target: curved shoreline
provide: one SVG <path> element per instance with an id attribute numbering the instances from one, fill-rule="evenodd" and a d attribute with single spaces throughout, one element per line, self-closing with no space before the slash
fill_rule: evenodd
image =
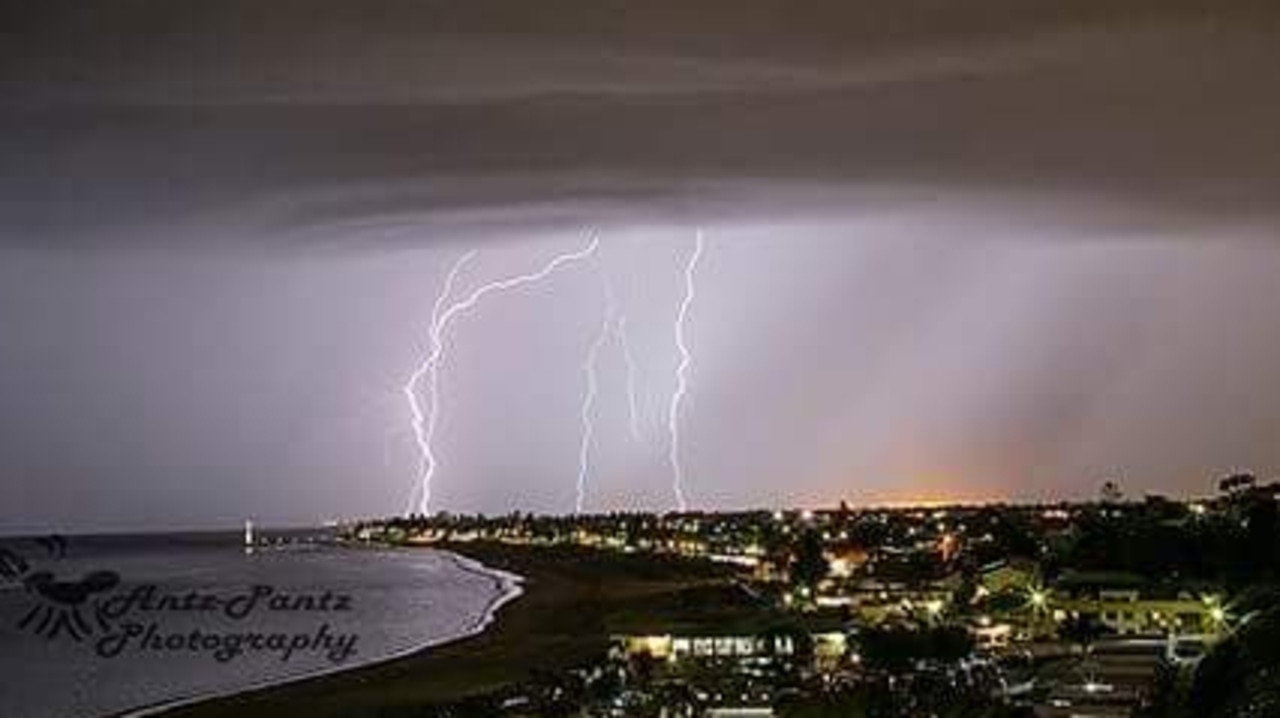
<path id="1" fill-rule="evenodd" d="M 104 718 L 142 718 L 162 715 L 174 710 L 210 701 L 228 698 L 386 664 L 420 654 L 426 651 L 480 635 L 495 621 L 499 610 L 524 594 L 524 577 L 511 572 L 489 567 L 478 561 L 444 549 L 431 548 L 444 556 L 460 569 L 471 574 L 482 574 L 493 579 L 498 591 L 484 609 L 481 616 L 458 634 L 432 640 L 418 646 L 389 653 L 367 661 L 339 667 L 320 669 L 277 680 L 262 681 L 237 688 L 172 699 L 105 715 Z"/>

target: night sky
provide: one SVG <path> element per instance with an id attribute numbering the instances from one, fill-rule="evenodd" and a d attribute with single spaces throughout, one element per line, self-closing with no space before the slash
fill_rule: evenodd
<path id="1" fill-rule="evenodd" d="M 305 522 L 403 511 L 413 488 L 416 457 L 401 387 L 426 350 L 431 307 L 454 261 L 477 248 L 459 291 L 538 268 L 600 235 L 600 253 L 534 287 L 490 298 L 457 323 L 443 369 L 435 507 L 454 511 L 572 510 L 586 354 L 602 318 L 604 277 L 615 287 L 636 361 L 641 441 L 629 437 L 624 362 L 616 343 L 603 347 L 587 509 L 671 508 L 666 413 L 678 359 L 672 329 L 696 229 L 708 239 L 686 332 L 693 357 L 682 418 L 687 495 L 695 508 L 726 508 L 897 501 L 1080 498 L 1115 476 L 1127 492 L 1207 493 L 1217 475 L 1243 467 L 1271 477 L 1280 463 L 1280 12 L 1270 0 L 590 0 L 101 2 L 22 0 L 0 4 L 0 531 L 131 529 Z"/>

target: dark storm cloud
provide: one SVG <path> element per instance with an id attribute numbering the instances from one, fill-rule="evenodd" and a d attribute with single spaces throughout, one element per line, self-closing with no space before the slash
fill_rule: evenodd
<path id="1" fill-rule="evenodd" d="M 1280 184 L 1280 160 L 1270 128 L 1280 125 L 1280 56 L 1270 3 L 1240 1 L 1075 3 L 1052 1 L 748 2 L 610 4 L 565 0 L 528 6 L 505 2 L 250 3 L 246 2 L 9 3 L 0 57 L 0 241 L 11 245 L 199 242 L 207 226 L 250 243 L 278 243 L 333 227 L 417 224 L 486 234 L 509 225 L 625 224 L 645 215 L 713 220 L 723 214 L 764 217 L 825 202 L 838 210 L 865 193 L 916 200 L 963 191 L 1062 203 L 1081 220 L 1106 211 L 1179 223 L 1205 216 L 1243 222 L 1270 221 Z"/>
<path id="2" fill-rule="evenodd" d="M 442 509 L 568 511 L 576 488 L 583 356 L 600 323 L 603 273 L 613 278 L 638 365 L 643 441 L 628 441 L 622 358 L 608 347 L 600 366 L 599 432 L 587 502 L 593 508 L 669 508 L 666 408 L 676 369 L 672 327 L 695 223 L 710 237 L 687 334 L 694 353 L 685 425 L 688 490 L 699 507 L 916 498 L 1055 498 L 1092 494 L 1100 476 L 1123 475 L 1130 491 L 1204 492 L 1209 476 L 1238 467 L 1278 472 L 1280 305 L 1277 199 L 1280 195 L 1280 14 L 1273 0 L 465 0 L 117 0 L 0 2 L 0 434 L 0 506 L 0 530 L 237 524 L 244 518 L 298 522 L 403 510 L 416 464 L 401 387 L 421 356 L 432 299 L 464 248 L 484 247 L 458 290 L 539 268 L 555 252 L 581 250 L 589 227 L 604 237 L 599 256 L 536 287 L 489 299 L 454 329 L 439 437 Z"/>

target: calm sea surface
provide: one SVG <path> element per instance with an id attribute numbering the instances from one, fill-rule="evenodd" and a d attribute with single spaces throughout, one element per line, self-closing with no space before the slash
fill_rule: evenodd
<path id="1" fill-rule="evenodd" d="M 245 554 L 239 534 L 69 538 L 64 558 L 31 540 L 1 539 L 0 544 L 29 563 L 20 581 L 0 582 L 0 716 L 103 716 L 356 666 L 482 631 L 494 607 L 518 592 L 513 578 L 436 550 L 339 547 L 322 533 L 293 532 L 268 537 L 285 543 Z"/>

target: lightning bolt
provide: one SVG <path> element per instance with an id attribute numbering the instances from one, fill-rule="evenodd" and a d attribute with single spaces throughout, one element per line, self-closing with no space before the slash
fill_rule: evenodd
<path id="1" fill-rule="evenodd" d="M 581 514 L 584 508 L 586 485 L 589 472 L 590 447 L 594 437 L 594 425 L 592 414 L 598 394 L 597 360 L 602 349 L 609 338 L 613 329 L 616 304 L 611 285 L 606 281 L 606 306 L 599 332 L 589 348 L 583 365 L 583 369 L 586 385 L 586 391 L 581 409 L 581 422 L 582 430 L 579 457 L 579 468 L 576 489 L 575 513 Z"/>
<path id="2" fill-rule="evenodd" d="M 633 441 L 641 441 L 636 383 L 637 366 L 630 347 L 626 316 L 619 313 L 613 285 L 606 273 L 604 277 L 605 305 L 604 316 L 598 334 L 589 348 L 583 366 L 586 390 L 581 411 L 582 432 L 580 449 L 575 512 L 579 514 L 583 513 L 587 480 L 589 473 L 589 454 L 595 431 L 592 414 L 599 393 L 597 367 L 599 356 L 607 342 L 613 338 L 621 350 L 627 372 L 626 385 L 629 415 L 629 432 Z"/>
<path id="3" fill-rule="evenodd" d="M 637 395 L 637 365 L 630 344 L 627 326 L 627 316 L 619 316 L 615 324 L 615 332 L 616 340 L 621 348 L 626 370 L 626 387 L 629 416 L 629 431 L 633 441 L 639 442 L 642 437 L 640 428 Z"/>
<path id="4" fill-rule="evenodd" d="M 417 513 L 425 515 L 430 513 L 431 486 L 438 464 L 433 448 L 433 440 L 439 414 L 439 367 L 444 355 L 446 332 L 459 316 L 471 310 L 488 295 L 513 290 L 543 281 L 565 265 L 583 260 L 596 253 L 600 240 L 595 236 L 584 249 L 555 256 L 537 272 L 520 275 L 482 285 L 465 298 L 445 307 L 456 277 L 461 270 L 475 255 L 474 251 L 467 254 L 454 266 L 436 303 L 430 334 L 430 353 L 411 375 L 403 390 L 409 404 L 412 417 L 411 427 L 421 456 L 417 482 L 421 492 Z M 418 399 L 418 384 L 426 377 L 430 395 L 429 411 L 423 412 Z"/>
<path id="5" fill-rule="evenodd" d="M 675 341 L 680 357 L 676 373 L 676 387 L 672 395 L 668 416 L 668 428 L 670 437 L 669 460 L 672 472 L 673 489 L 679 511 L 684 512 L 688 508 L 683 486 L 684 474 L 680 458 L 681 438 L 679 428 L 680 410 L 688 388 L 688 372 L 692 359 L 685 337 L 685 328 L 690 309 L 695 299 L 695 273 L 705 249 L 703 233 L 700 228 L 696 234 L 694 247 L 685 269 L 685 292 L 678 311 L 675 324 Z"/>
<path id="6" fill-rule="evenodd" d="M 447 275 L 440 293 L 434 302 L 429 330 L 429 350 L 427 356 L 412 373 L 402 390 L 407 400 L 411 414 L 411 431 L 420 455 L 417 477 L 410 499 L 411 514 L 417 492 L 422 491 L 418 506 L 423 515 L 428 513 L 430 498 L 430 481 L 435 472 L 436 464 L 432 443 L 439 413 L 439 361 L 443 352 L 442 329 L 442 319 L 445 303 L 452 294 L 457 279 L 465 267 L 479 254 L 475 249 L 461 256 Z M 425 414 L 419 400 L 419 385 L 426 377 L 429 400 L 429 409 Z"/>

